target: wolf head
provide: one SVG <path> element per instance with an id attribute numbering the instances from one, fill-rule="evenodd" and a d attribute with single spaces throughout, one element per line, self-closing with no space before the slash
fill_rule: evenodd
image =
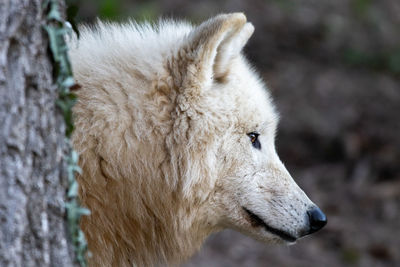
<path id="1" fill-rule="evenodd" d="M 91 215 L 83 218 L 82 225 L 92 254 L 91 263 L 97 266 L 126 266 L 134 262 L 139 266 L 165 263 L 177 263 L 191 255 L 210 233 L 226 228 L 232 228 L 265 242 L 293 242 L 305 235 L 316 231 L 325 225 L 326 217 L 296 184 L 277 156 L 274 143 L 278 117 L 264 84 L 240 53 L 254 29 L 242 13 L 217 15 L 197 27 L 175 22 L 161 22 L 155 27 L 148 25 L 141 26 L 134 23 L 124 25 L 99 23 L 95 28 L 82 28 L 80 39 L 70 40 L 71 54 L 75 79 L 83 87 L 77 91 L 78 101 L 74 108 L 75 130 L 73 136 L 74 147 L 80 154 L 80 163 L 83 173 L 78 177 L 81 203 L 91 209 Z"/>
<path id="2" fill-rule="evenodd" d="M 278 117 L 267 90 L 264 85 L 240 53 L 242 49 L 254 31 L 252 24 L 246 22 L 246 17 L 240 13 L 220 15 L 205 22 L 191 32 L 186 41 L 168 63 L 173 77 L 179 77 L 175 82 L 179 90 L 176 113 L 178 118 L 184 121 L 186 133 L 183 141 L 179 126 L 175 137 L 186 147 L 177 151 L 187 151 L 187 168 L 182 176 L 186 176 L 183 190 L 189 197 L 198 194 L 199 202 L 205 203 L 203 212 L 209 220 L 206 225 L 232 228 L 249 235 L 259 240 L 270 242 L 293 242 L 303 236 L 319 230 L 326 224 L 326 217 L 296 184 L 280 160 L 275 150 L 274 141 Z M 208 168 L 200 173 L 199 165 Z M 209 185 L 208 191 L 205 184 Z"/>

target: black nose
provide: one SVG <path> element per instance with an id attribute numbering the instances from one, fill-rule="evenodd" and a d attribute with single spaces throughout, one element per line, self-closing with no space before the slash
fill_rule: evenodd
<path id="1" fill-rule="evenodd" d="M 326 225 L 327 221 L 326 215 L 317 207 L 314 207 L 307 212 L 307 213 L 309 217 L 309 221 L 310 227 L 308 234 L 314 233 L 322 228 Z"/>

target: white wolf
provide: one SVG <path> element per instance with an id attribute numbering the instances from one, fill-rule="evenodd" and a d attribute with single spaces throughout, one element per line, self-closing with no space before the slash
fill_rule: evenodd
<path id="1" fill-rule="evenodd" d="M 80 164 L 84 173 L 79 177 L 81 202 L 91 210 L 91 215 L 84 217 L 82 224 L 92 255 L 89 262 L 94 266 L 147 266 L 163 264 L 178 264 L 194 253 L 209 234 L 225 228 L 232 228 L 265 242 L 292 243 L 303 236 L 316 231 L 325 225 L 326 217 L 295 183 L 275 152 L 274 139 L 278 117 L 264 84 L 240 52 L 255 29 L 242 13 L 220 14 L 196 27 L 184 22 L 162 21 L 155 25 L 130 23 L 125 24 L 99 23 L 93 28 L 81 28 L 81 38 L 70 42 L 70 52 L 75 78 L 82 88 L 77 91 L 78 101 L 74 108 L 75 130 L 73 138 L 74 146 L 80 154 Z"/>

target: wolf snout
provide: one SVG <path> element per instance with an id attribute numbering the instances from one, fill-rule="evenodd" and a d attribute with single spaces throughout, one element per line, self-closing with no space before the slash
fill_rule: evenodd
<path id="1" fill-rule="evenodd" d="M 319 207 L 316 206 L 307 211 L 307 213 L 309 221 L 309 230 L 303 235 L 308 235 L 318 231 L 319 230 L 324 227 L 327 223 L 327 218 L 325 214 L 323 213 Z"/>

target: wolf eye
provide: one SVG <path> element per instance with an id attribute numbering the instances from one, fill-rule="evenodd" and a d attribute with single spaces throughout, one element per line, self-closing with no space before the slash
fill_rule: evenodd
<path id="1" fill-rule="evenodd" d="M 258 139 L 259 133 L 253 132 L 247 134 L 249 137 L 252 144 L 254 148 L 261 149 L 261 145 Z"/>

